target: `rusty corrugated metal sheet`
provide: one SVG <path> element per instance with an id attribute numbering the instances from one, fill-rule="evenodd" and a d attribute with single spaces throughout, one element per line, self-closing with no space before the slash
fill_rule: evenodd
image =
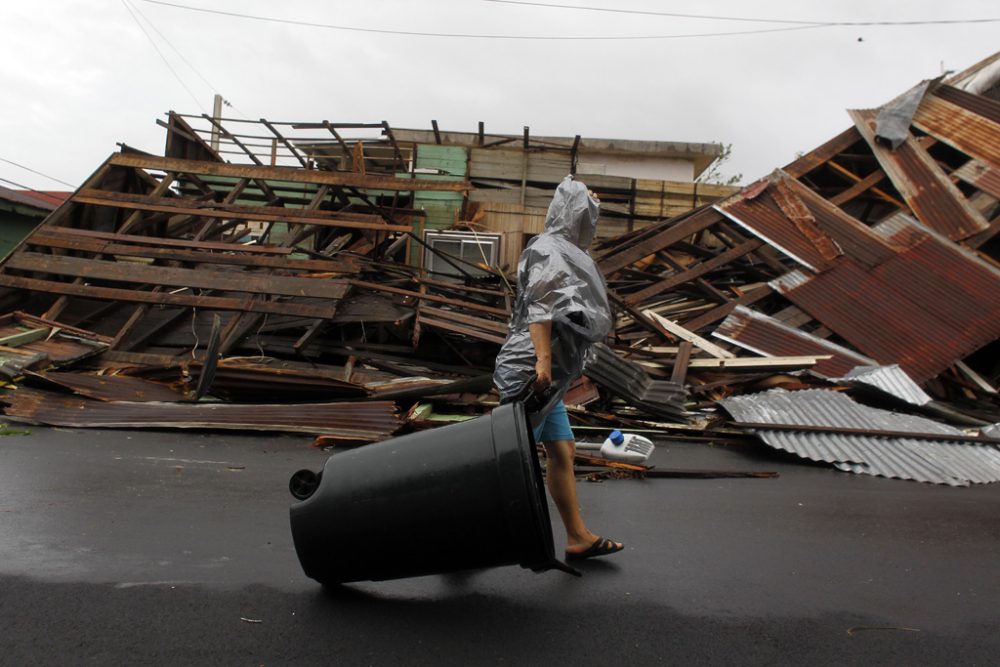
<path id="1" fill-rule="evenodd" d="M 931 402 L 932 398 L 925 392 L 896 364 L 884 366 L 860 366 L 854 369 L 843 377 L 834 379 L 838 381 L 875 388 L 884 393 L 916 406 L 922 406 Z"/>
<path id="2" fill-rule="evenodd" d="M 747 350 L 767 356 L 813 356 L 832 355 L 831 359 L 821 360 L 809 371 L 825 377 L 836 377 L 847 374 L 855 367 L 872 365 L 874 360 L 830 342 L 788 326 L 773 318 L 742 306 L 738 306 L 719 326 L 712 335 Z"/>
<path id="3" fill-rule="evenodd" d="M 995 198 L 1000 199 L 1000 168 L 993 168 L 977 160 L 971 160 L 954 172 L 955 176 L 973 185 L 979 189 L 989 194 Z"/>
<path id="4" fill-rule="evenodd" d="M 44 373 L 32 373 L 31 376 L 43 382 L 47 382 L 70 390 L 80 395 L 104 401 L 135 401 L 142 402 L 151 401 L 172 402 L 181 401 L 185 398 L 183 394 L 163 384 L 124 375 L 98 375 L 75 372 L 50 372 Z"/>
<path id="5" fill-rule="evenodd" d="M 970 93 L 948 85 L 943 85 L 936 88 L 933 94 L 938 97 L 951 103 L 973 112 L 996 123 L 1000 123 L 1000 103 L 987 97 Z"/>
<path id="6" fill-rule="evenodd" d="M 1000 337 L 1000 275 L 993 269 L 945 240 L 923 233 L 923 240 L 869 271 L 846 258 L 825 273 L 813 276 L 795 272 L 773 282 L 772 287 L 863 352 L 884 364 L 899 363 L 918 383 L 931 378 L 974 351 Z M 912 227 L 908 234 L 919 233 Z"/>
<path id="7" fill-rule="evenodd" d="M 796 223 L 775 201 L 771 186 L 751 200 L 733 197 L 719 206 L 735 222 L 759 237 L 764 238 L 790 256 L 809 268 L 820 270 L 828 266 L 842 253 L 868 266 L 874 266 L 892 256 L 896 250 L 892 244 L 856 219 L 847 214 L 780 170 L 775 170 L 768 181 L 786 192 L 805 210 L 799 214 L 810 216 L 808 224 Z M 831 246 L 840 252 L 820 252 L 821 245 Z M 817 237 L 822 240 L 822 244 L 817 242 Z"/>
<path id="8" fill-rule="evenodd" d="M 969 206 L 963 195 L 928 154 L 911 138 L 894 150 L 890 150 L 876 141 L 874 128 L 876 113 L 870 110 L 853 110 L 849 111 L 857 127 L 882 167 L 918 219 L 927 226 L 953 240 L 961 240 L 987 228 L 988 224 L 979 213 Z"/>
<path id="9" fill-rule="evenodd" d="M 918 109 L 912 121 L 918 128 L 945 143 L 968 155 L 986 162 L 997 164 L 1000 159 L 997 148 L 1000 144 L 1000 124 L 935 96 L 927 96 Z"/>
<path id="10" fill-rule="evenodd" d="M 739 194 L 714 207 L 734 222 L 801 264 L 815 271 L 821 271 L 831 266 L 831 260 L 826 258 L 817 248 L 815 243 L 791 223 L 766 189 L 751 198 Z"/>
<path id="11" fill-rule="evenodd" d="M 394 402 L 386 401 L 278 405 L 209 403 L 103 402 L 22 388 L 6 395 L 3 400 L 9 405 L 4 412 L 10 420 L 80 428 L 165 428 L 243 430 L 320 434 L 338 439 L 354 441 L 377 441 L 389 437 L 400 425 Z"/>

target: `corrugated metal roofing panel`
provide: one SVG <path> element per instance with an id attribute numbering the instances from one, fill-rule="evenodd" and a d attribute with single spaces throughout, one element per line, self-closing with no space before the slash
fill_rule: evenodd
<path id="1" fill-rule="evenodd" d="M 1000 164 L 1000 155 L 997 150 L 1000 145 L 1000 123 L 992 121 L 935 96 L 928 96 L 918 109 L 913 121 L 917 127 L 943 142 L 970 156 L 995 165 Z"/>
<path id="2" fill-rule="evenodd" d="M 813 460 L 831 463 L 842 470 L 879 476 L 959 486 L 1000 481 L 1000 449 L 988 444 L 810 431 L 773 431 L 761 429 L 757 435 L 770 446 Z M 720 403 L 738 421 L 749 423 L 798 425 L 959 436 L 966 435 L 960 430 L 925 418 L 895 413 L 858 404 L 842 393 L 826 390 L 807 390 L 791 392 L 778 389 L 759 394 L 727 398 Z"/>
<path id="3" fill-rule="evenodd" d="M 25 190 L 15 190 L 0 185 L 0 199 L 46 211 L 53 211 L 72 193 L 66 192 L 58 192 L 54 191 L 50 192 Z"/>
<path id="4" fill-rule="evenodd" d="M 623 358 L 603 344 L 594 345 L 596 357 L 585 370 L 585 375 L 596 383 L 651 415 L 682 422 L 687 420 L 687 414 L 684 407 L 687 393 L 683 385 L 672 381 L 653 380 L 639 364 Z"/>
<path id="5" fill-rule="evenodd" d="M 1000 123 L 1000 102 L 977 94 L 973 94 L 948 85 L 942 85 L 934 90 L 934 95 L 983 117 L 991 120 L 996 123 Z"/>
<path id="6" fill-rule="evenodd" d="M 781 279 L 772 282 L 772 287 L 863 352 L 883 364 L 899 363 L 918 383 L 930 379 L 957 361 L 1000 337 L 1000 276 L 990 267 L 972 258 L 955 245 L 923 232 L 923 240 L 870 271 L 844 258 L 833 268 L 809 279 L 791 282 Z M 909 234 L 918 234 L 920 230 L 910 229 Z"/>
<path id="7" fill-rule="evenodd" d="M 738 307 L 722 322 L 712 335 L 750 351 L 768 356 L 832 355 L 832 359 L 820 360 L 810 371 L 824 377 L 835 377 L 847 373 L 856 366 L 873 364 L 874 360 L 835 344 L 790 327 L 775 319 L 742 306 Z"/>
<path id="8" fill-rule="evenodd" d="M 98 375 L 75 372 L 58 372 L 50 371 L 43 374 L 31 374 L 35 378 L 63 387 L 83 396 L 105 401 L 157 401 L 178 402 L 186 399 L 183 394 L 163 384 L 135 377 L 120 375 Z"/>
<path id="9" fill-rule="evenodd" d="M 954 240 L 961 240 L 987 228 L 988 224 L 981 215 L 970 207 L 962 194 L 927 153 L 911 136 L 897 148 L 891 151 L 876 141 L 874 127 L 876 114 L 869 110 L 851 110 L 850 113 L 857 127 L 868 143 L 870 148 L 882 167 L 913 212 L 924 224 Z"/>
<path id="10" fill-rule="evenodd" d="M 271 431 L 319 434 L 346 440 L 373 441 L 388 438 L 400 425 L 394 401 L 266 405 L 256 404 L 129 402 L 118 401 L 104 402 L 21 388 L 5 397 L 7 417 L 14 420 L 68 427 L 183 428 Z"/>
<path id="11" fill-rule="evenodd" d="M 835 378 L 835 380 L 868 385 L 914 405 L 921 406 L 931 402 L 932 398 L 925 392 L 897 364 L 882 366 L 860 366 L 853 369 L 841 378 Z"/>
<path id="12" fill-rule="evenodd" d="M 737 195 L 714 207 L 737 224 L 802 265 L 815 271 L 821 271 L 831 266 L 831 261 L 822 255 L 814 241 L 808 238 L 790 222 L 766 190 L 751 199 Z"/>

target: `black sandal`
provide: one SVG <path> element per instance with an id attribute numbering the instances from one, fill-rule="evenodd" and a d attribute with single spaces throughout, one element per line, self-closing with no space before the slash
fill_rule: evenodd
<path id="1" fill-rule="evenodd" d="M 622 550 L 625 547 L 603 537 L 599 537 L 594 543 L 584 551 L 578 553 L 566 552 L 565 556 L 567 560 L 580 560 L 595 557 L 610 555 Z"/>

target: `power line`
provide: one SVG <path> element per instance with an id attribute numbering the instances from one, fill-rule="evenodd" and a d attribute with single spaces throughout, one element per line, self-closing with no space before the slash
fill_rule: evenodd
<path id="1" fill-rule="evenodd" d="M 147 38 L 165 64 L 180 84 L 188 93 L 194 101 L 196 105 L 206 113 L 205 109 L 194 94 L 167 59 L 155 41 L 143 25 L 136 14 L 125 0 L 121 0 L 126 9 Z"/>
<path id="2" fill-rule="evenodd" d="M 381 29 L 329 24 L 254 15 L 182 5 L 161 0 L 141 0 L 144 2 L 178 9 L 238 18 L 283 24 L 345 31 L 410 36 L 453 38 L 468 38 L 502 40 L 573 41 L 610 41 L 676 39 L 718 37 L 793 31 L 817 28 L 826 26 L 822 24 L 809 24 L 784 27 L 737 31 L 690 34 L 608 36 L 523 35 L 517 35 L 433 32 Z"/>
<path id="3" fill-rule="evenodd" d="M 132 8 L 181 59 L 213 92 L 218 92 L 219 88 L 213 85 L 200 71 L 194 64 L 187 59 L 184 55 L 156 26 L 138 7 L 132 5 Z M 227 106 L 230 106 L 241 115 L 246 116 L 228 100 L 224 100 Z"/>
<path id="4" fill-rule="evenodd" d="M 481 0 L 486 2 L 547 8 L 564 9 L 625 14 L 728 21 L 779 24 L 787 24 L 820 27 L 907 26 L 953 24 L 968 24 L 1000 22 L 1000 18 L 955 19 L 947 20 L 891 21 L 812 21 L 785 19 L 742 17 L 715 15 L 709 15 L 599 7 L 538 2 L 532 2 L 525 0 Z"/>
<path id="5" fill-rule="evenodd" d="M 77 187 L 72 184 L 53 177 L 31 168 L 0 156 L 0 161 L 2 161 L 25 170 L 44 177 L 69 187 Z"/>
<path id="6" fill-rule="evenodd" d="M 217 92 L 218 89 L 190 62 L 150 20 L 138 7 L 132 5 L 132 9 L 140 16 L 181 59 L 213 92 Z"/>

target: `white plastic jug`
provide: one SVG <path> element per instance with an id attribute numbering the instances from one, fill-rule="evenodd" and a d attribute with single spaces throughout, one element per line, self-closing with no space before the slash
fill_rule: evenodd
<path id="1" fill-rule="evenodd" d="M 655 448 L 654 444 L 648 439 L 635 434 L 625 434 L 616 430 L 611 433 L 600 449 L 601 456 L 606 459 L 638 464 L 644 463 L 650 456 Z"/>

